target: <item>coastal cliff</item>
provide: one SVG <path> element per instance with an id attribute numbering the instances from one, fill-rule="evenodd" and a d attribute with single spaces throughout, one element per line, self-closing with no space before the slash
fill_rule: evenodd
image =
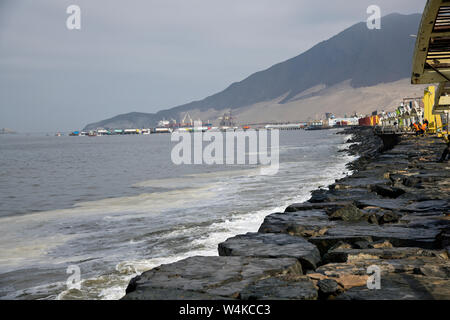
<path id="1" fill-rule="evenodd" d="M 354 173 L 350 176 L 338 180 L 327 189 L 314 190 L 309 201 L 288 206 L 284 212 L 274 213 L 266 217 L 258 232 L 233 237 L 218 245 L 219 257 L 193 257 L 171 264 L 159 266 L 131 280 L 123 299 L 293 299 L 450 299 L 450 203 L 449 199 L 450 183 L 449 164 L 436 163 L 444 146 L 441 140 L 433 137 L 419 137 L 404 135 L 394 148 L 387 150 L 370 129 L 356 128 L 345 132 L 353 135 L 350 142 L 354 143 L 346 152 L 359 155 L 357 160 L 349 164 Z M 381 286 L 376 289 L 368 289 L 368 279 L 374 268 L 380 271 Z"/>

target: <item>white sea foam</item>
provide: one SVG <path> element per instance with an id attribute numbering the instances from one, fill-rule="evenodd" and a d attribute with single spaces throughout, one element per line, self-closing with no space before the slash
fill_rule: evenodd
<path id="1" fill-rule="evenodd" d="M 346 164 L 356 159 L 356 157 L 347 155 L 342 157 L 340 161 L 327 170 L 322 180 L 316 182 L 310 185 L 299 194 L 288 199 L 282 206 L 274 207 L 269 209 L 252 212 L 240 217 L 226 220 L 222 222 L 212 224 L 203 230 L 204 237 L 191 241 L 191 247 L 201 247 L 201 250 L 193 250 L 182 254 L 156 258 L 121 262 L 116 266 L 116 270 L 123 275 L 121 279 L 123 286 L 116 286 L 102 290 L 101 294 L 101 298 L 111 300 L 120 299 L 125 293 L 125 288 L 131 278 L 146 271 L 158 266 L 171 263 L 194 256 L 218 256 L 217 245 L 229 238 L 239 234 L 243 234 L 249 232 L 256 232 L 267 215 L 276 212 L 282 212 L 290 203 L 303 202 L 309 199 L 311 191 L 321 186 L 331 184 L 337 179 L 341 178 L 347 174 L 352 174 L 346 170 Z M 173 236 L 193 232 L 187 228 L 186 230 L 177 230 L 170 234 Z"/>
<path id="2" fill-rule="evenodd" d="M 344 165 L 356 157 L 341 155 L 316 163 L 310 159 L 302 163 L 304 155 L 300 153 L 298 157 L 300 161 L 281 162 L 282 175 L 272 177 L 259 176 L 260 168 L 256 168 L 192 174 L 175 178 L 146 180 L 133 186 L 139 188 L 152 187 L 172 189 L 164 192 L 158 192 L 79 203 L 71 209 L 55 210 L 14 217 L 0 218 L 0 242 L 4 247 L 13 246 L 18 234 L 23 238 L 22 247 L 33 249 L 20 260 L 8 259 L 18 254 L 6 251 L 5 256 L 0 258 L 11 263 L 27 265 L 40 259 L 45 262 L 48 252 L 70 240 L 76 240 L 75 251 L 66 256 L 51 257 L 53 262 L 62 264 L 77 260 L 91 259 L 95 254 L 101 265 L 103 256 L 109 257 L 110 268 L 116 266 L 114 270 L 94 270 L 98 274 L 82 280 L 81 291 L 73 290 L 65 290 L 64 285 L 48 284 L 47 290 L 58 290 L 58 294 L 48 296 L 60 299 L 118 299 L 124 295 L 126 286 L 131 278 L 154 267 L 198 255 L 205 256 L 217 256 L 217 244 L 238 234 L 257 231 L 267 215 L 282 210 L 291 203 L 307 201 L 311 191 L 321 186 L 327 186 L 348 172 Z M 163 226 L 146 225 L 151 218 L 172 219 L 168 214 L 175 211 L 188 217 L 187 210 L 195 217 L 195 209 L 214 207 L 223 207 L 222 211 L 211 217 L 209 221 L 192 219 L 189 223 Z M 45 293 L 45 285 L 23 291 L 25 296 Z M 157 250 L 148 253 L 145 249 L 150 238 L 157 237 Z M 80 234 L 74 233 L 58 237 L 58 232 L 69 230 L 75 226 L 79 226 Z M 120 247 L 122 252 L 103 251 L 111 242 Z M 303 148 L 294 146 L 281 146 L 280 153 Z M 92 248 L 88 240 L 92 237 L 101 244 Z M 184 241 L 180 247 L 172 248 L 170 243 Z M 108 229 L 103 230 L 95 225 L 102 222 Z M 283 191 L 273 195 L 272 190 L 278 188 Z M 89 246 L 91 254 L 87 254 L 83 245 Z M 348 147 L 343 143 L 336 146 L 340 149 Z M 250 203 L 254 199 L 261 199 L 255 201 L 253 211 Z M 131 250 L 137 250 L 134 256 L 127 253 Z M 56 236 L 45 240 L 50 232 Z M 33 241 L 37 242 L 37 248 L 32 248 Z M 117 244 L 124 238 L 123 247 Z M 139 230 L 131 229 L 131 225 L 139 227 Z M 129 235 L 121 237 L 113 232 Z M 152 236 L 152 232 L 158 231 L 158 236 Z M 239 210 L 241 203 L 245 209 Z M 134 258 L 147 256 L 142 251 L 150 258 Z M 60 225 L 68 229 L 59 229 Z M 264 194 L 271 195 L 264 199 Z"/>

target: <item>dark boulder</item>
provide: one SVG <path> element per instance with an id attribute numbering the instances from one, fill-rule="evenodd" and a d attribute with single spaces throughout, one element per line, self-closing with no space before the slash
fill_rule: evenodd
<path id="1" fill-rule="evenodd" d="M 318 297 L 318 292 L 312 281 L 307 277 L 292 276 L 290 277 L 275 277 L 259 280 L 245 288 L 240 292 L 240 300 L 316 300 Z"/>
<path id="2" fill-rule="evenodd" d="M 222 257 L 216 256 L 202 257 L 198 256 L 189 258 L 170 264 L 162 265 L 144 273 L 134 281 L 134 285 L 128 291 L 123 299 L 150 299 L 161 300 L 179 298 L 194 300 L 201 299 L 216 299 L 221 298 L 234 299 L 238 298 L 243 290 L 256 281 L 278 276 L 297 276 L 302 274 L 301 266 L 298 260 L 289 258 L 267 259 L 244 257 Z"/>
<path id="3" fill-rule="evenodd" d="M 228 239 L 224 242 L 219 244 L 218 249 L 220 256 L 242 256 L 266 258 L 295 258 L 299 260 L 304 270 L 315 269 L 320 261 L 321 257 L 317 247 L 301 237 L 296 237 L 285 234 L 259 233 L 248 233 L 244 235 L 239 235 Z"/>
<path id="4" fill-rule="evenodd" d="M 324 279 L 318 281 L 317 285 L 319 289 L 319 295 L 320 299 L 326 299 L 330 297 L 338 294 L 340 290 L 340 288 L 338 284 L 335 280 L 331 279 Z"/>

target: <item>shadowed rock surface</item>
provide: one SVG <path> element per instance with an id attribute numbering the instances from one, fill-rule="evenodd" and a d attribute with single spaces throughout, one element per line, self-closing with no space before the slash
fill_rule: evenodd
<path id="1" fill-rule="evenodd" d="M 276 277 L 260 280 L 245 288 L 241 293 L 240 298 L 243 300 L 316 300 L 318 297 L 318 292 L 314 282 L 308 277 L 302 276 L 292 277 Z"/>
<path id="2" fill-rule="evenodd" d="M 341 290 L 339 285 L 335 280 L 331 279 L 322 279 L 324 280 L 320 280 L 317 282 L 317 286 L 319 289 L 319 295 L 322 299 L 326 299 L 333 295 L 333 296 L 337 294 Z"/>
<path id="3" fill-rule="evenodd" d="M 240 235 L 228 239 L 224 242 L 219 244 L 218 249 L 220 256 L 243 256 L 267 258 L 278 258 L 289 257 L 298 259 L 302 265 L 304 270 L 316 268 L 321 259 L 320 254 L 316 246 L 301 237 L 295 237 L 284 234 L 258 233 L 248 233 L 245 235 Z"/>
<path id="4" fill-rule="evenodd" d="M 354 287 L 336 298 L 338 299 L 343 300 L 448 300 L 450 296 L 450 280 L 448 279 L 436 278 L 418 275 L 394 274 L 390 274 L 381 278 L 381 289 L 377 290 L 370 290 L 366 287 Z"/>
<path id="5" fill-rule="evenodd" d="M 304 211 L 300 211 L 288 213 L 275 213 L 268 216 L 265 219 L 258 232 L 269 233 L 285 233 L 290 235 L 308 238 L 325 234 L 328 229 L 337 224 L 335 221 L 329 221 L 327 213 L 323 210 L 308 210 Z"/>
<path id="6" fill-rule="evenodd" d="M 422 257 L 440 257 L 444 260 L 447 256 L 446 252 L 442 250 L 427 250 L 419 248 L 396 248 L 392 247 L 384 248 L 375 248 L 370 244 L 370 248 L 364 249 L 342 248 L 332 249 L 327 252 L 323 259 L 325 263 L 342 262 L 346 262 L 360 260 L 365 258 L 368 259 L 403 259 L 411 257 L 419 258 Z"/>
<path id="7" fill-rule="evenodd" d="M 163 265 L 146 272 L 131 281 L 124 299 L 195 299 L 238 298 L 240 294 L 245 288 L 259 280 L 280 275 L 302 275 L 302 269 L 298 260 L 289 258 L 271 259 L 266 259 L 243 257 L 202 257 L 198 256 L 185 259 L 172 264 Z"/>

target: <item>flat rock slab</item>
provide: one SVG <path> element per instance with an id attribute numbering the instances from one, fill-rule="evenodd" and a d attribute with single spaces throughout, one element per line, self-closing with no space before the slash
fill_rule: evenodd
<path id="1" fill-rule="evenodd" d="M 301 211 L 285 213 L 275 213 L 266 217 L 258 232 L 263 233 L 283 233 L 295 236 L 299 236 L 307 238 L 317 236 L 324 235 L 328 229 L 337 224 L 337 221 L 330 221 L 327 214 L 324 210 L 304 210 L 306 211 Z"/>
<path id="2" fill-rule="evenodd" d="M 330 186 L 330 189 L 340 189 L 361 188 L 370 188 L 371 186 L 390 183 L 390 181 L 388 180 L 372 178 L 355 178 L 350 176 L 350 177 L 345 178 L 340 180 L 334 184 Z"/>
<path id="3" fill-rule="evenodd" d="M 367 200 L 356 200 L 355 203 L 358 208 L 363 209 L 369 207 L 376 207 L 384 209 L 391 210 L 407 212 L 413 213 L 414 212 L 424 212 L 428 211 L 437 212 L 450 212 L 450 202 L 447 200 L 436 200 L 420 201 L 409 203 L 412 201 L 405 199 L 369 199 Z"/>
<path id="4" fill-rule="evenodd" d="M 344 300 L 450 300 L 450 279 L 446 279 L 436 278 L 418 275 L 402 274 L 391 274 L 381 277 L 381 288 L 378 290 L 371 290 L 364 286 L 352 288 L 339 296 L 335 299 Z"/>
<path id="5" fill-rule="evenodd" d="M 316 268 L 321 259 L 319 251 L 316 246 L 312 244 L 303 238 L 291 236 L 286 234 L 262 233 L 249 233 L 228 239 L 224 242 L 219 244 L 218 249 L 220 256 L 247 256 L 265 258 L 295 258 L 299 260 L 304 270 L 308 270 Z"/>
<path id="6" fill-rule="evenodd" d="M 378 259 L 375 257 L 366 256 L 356 260 L 345 262 L 347 263 L 328 263 L 316 269 L 315 273 L 334 278 L 340 278 L 348 276 L 367 276 L 367 267 L 374 265 L 380 267 L 381 275 L 383 276 L 394 273 L 415 274 L 419 274 L 423 275 L 444 278 L 442 279 L 449 278 L 450 272 L 450 260 L 439 257 L 411 257 L 403 259 Z"/>
<path id="7" fill-rule="evenodd" d="M 429 250 L 418 248 L 413 248 L 403 247 L 401 248 L 380 248 L 358 249 L 334 249 L 327 252 L 324 257 L 324 262 L 328 263 L 343 262 L 350 262 L 359 260 L 374 259 L 403 259 L 411 257 L 421 258 L 422 257 L 437 257 L 448 258 L 447 253 L 443 250 Z"/>
<path id="8" fill-rule="evenodd" d="M 302 269 L 298 260 L 291 258 L 270 259 L 246 257 L 224 257 L 216 256 L 206 257 L 198 256 L 189 258 L 170 264 L 162 265 L 144 273 L 131 281 L 124 299 L 163 300 L 175 298 L 182 299 L 195 299 L 239 298 L 241 293 L 244 289 L 260 280 L 278 276 L 298 276 L 302 274 Z"/>
<path id="9" fill-rule="evenodd" d="M 443 211 L 450 212 L 450 201 L 446 200 L 431 200 L 427 201 L 415 202 L 406 206 L 403 210 L 406 211 L 413 211 L 411 212 L 420 211 L 418 212 L 427 211 Z"/>
<path id="10" fill-rule="evenodd" d="M 446 216 L 442 214 L 436 215 L 436 213 L 431 214 L 419 214 L 413 213 L 415 214 L 410 214 L 403 216 L 399 221 L 407 224 L 409 228 L 419 228 L 437 229 L 441 230 L 450 229 L 450 216 Z"/>
<path id="11" fill-rule="evenodd" d="M 355 206 L 354 205 L 350 205 L 345 207 L 335 210 L 337 211 L 331 212 L 327 212 L 329 216 L 330 220 L 354 221 L 368 220 L 367 219 L 365 215 L 364 215 L 362 211 Z"/>
<path id="12" fill-rule="evenodd" d="M 380 199 L 381 197 L 377 194 L 366 189 L 358 188 L 353 189 L 335 190 L 316 190 L 312 192 L 312 197 L 308 202 L 313 203 L 332 202 L 330 203 L 341 201 L 353 202 L 353 201 L 365 199 Z"/>
<path id="13" fill-rule="evenodd" d="M 152 288 L 151 290 L 137 291 L 129 293 L 122 298 L 122 300 L 232 300 L 231 298 L 227 298 L 220 296 L 188 290 L 177 289 L 157 288 Z"/>
<path id="14" fill-rule="evenodd" d="M 389 210 L 395 210 L 400 211 L 406 207 L 409 203 L 409 201 L 401 199 L 369 199 L 365 200 L 357 200 L 355 203 L 358 208 L 363 209 L 367 207 L 376 207 Z"/>
<path id="15" fill-rule="evenodd" d="M 289 206 L 285 209 L 285 212 L 295 212 L 299 211 L 318 210 L 323 209 L 336 210 L 343 207 L 353 204 L 353 202 L 349 201 L 345 201 L 341 202 L 328 202 L 312 203 L 308 202 L 302 203 L 296 203 Z"/>
<path id="16" fill-rule="evenodd" d="M 302 276 L 304 277 L 276 277 L 260 280 L 255 283 L 248 286 L 241 293 L 240 298 L 244 300 L 316 300 L 318 297 L 318 291 L 313 282 L 309 277 Z"/>
<path id="17" fill-rule="evenodd" d="M 417 228 L 410 228 L 406 225 L 399 224 L 391 225 L 379 225 L 363 223 L 348 223 L 340 222 L 340 223 L 328 229 L 324 235 L 310 238 L 309 241 L 315 244 L 322 254 L 326 253 L 331 247 L 340 241 L 352 244 L 359 241 L 366 241 L 370 242 L 387 240 L 397 247 L 417 247 L 427 249 L 433 249 L 436 245 L 436 238 L 440 231 L 439 229 Z"/>

